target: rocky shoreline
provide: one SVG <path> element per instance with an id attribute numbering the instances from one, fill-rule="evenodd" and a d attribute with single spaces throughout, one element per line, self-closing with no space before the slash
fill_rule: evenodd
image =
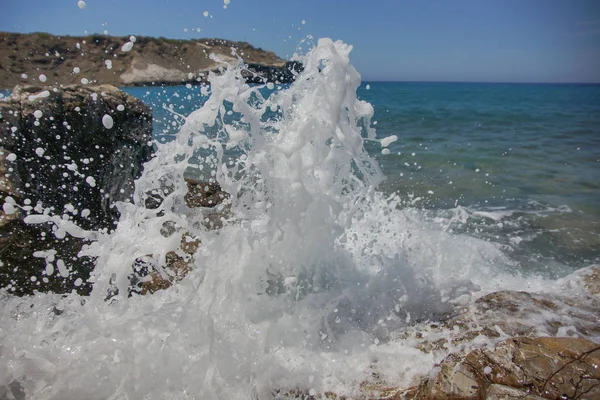
<path id="1" fill-rule="evenodd" d="M 72 222 L 86 229 L 110 229 L 119 217 L 110 203 L 131 199 L 133 182 L 141 173 L 144 163 L 152 157 L 151 112 L 142 102 L 112 86 L 100 86 L 38 87 L 17 87 L 9 98 L 0 103 L 0 205 L 0 286 L 17 295 L 30 295 L 40 291 L 89 293 L 91 287 L 84 283 L 94 261 L 76 256 L 86 240 L 85 235 L 67 235 L 58 228 Z M 393 334 L 390 341 L 441 360 L 409 387 L 397 385 L 392 379 L 380 379 L 382 375 L 402 377 L 403 371 L 378 371 L 375 364 L 370 378 L 346 391 L 353 394 L 318 393 L 308 388 L 279 388 L 271 393 L 275 399 L 531 399 L 600 399 L 600 266 L 590 266 L 564 278 L 542 292 L 498 291 L 462 301 L 442 320 L 415 324 Z M 151 278 L 141 285 L 139 293 L 148 295 L 170 287 L 183 279 L 193 264 L 194 255 L 202 243 L 196 238 L 171 226 L 164 226 L 165 235 L 179 235 L 181 244 L 178 251 L 165 254 L 169 280 L 152 273 L 152 266 L 139 260 Z M 215 184 L 188 181 L 185 203 L 188 208 L 209 209 L 226 202 L 228 195 Z M 24 223 L 25 214 L 32 209 L 38 214 L 63 215 L 52 226 L 42 219 L 35 225 Z M 160 188 L 144 197 L 145 208 L 156 209 L 162 203 Z M 207 215 L 207 229 L 220 229 L 225 209 Z M 46 271 L 47 281 L 30 279 L 32 269 Z M 0 387 L 0 395 L 15 391 L 21 390 L 16 383 L 6 388 Z M 54 262 L 59 258 L 64 261 L 61 266 Z"/>
<path id="2" fill-rule="evenodd" d="M 455 317 L 426 325 L 416 325 L 400 333 L 392 340 L 402 346 L 412 347 L 423 353 L 430 353 L 442 359 L 410 387 L 395 385 L 393 380 L 380 380 L 376 365 L 371 378 L 361 383 L 358 388 L 350 388 L 351 396 L 332 392 L 311 394 L 308 390 L 301 388 L 276 390 L 273 394 L 274 399 L 399 400 L 442 400 L 557 399 L 600 399 L 600 266 L 595 265 L 578 271 L 560 280 L 557 285 L 561 290 L 557 292 L 537 293 L 509 291 L 494 292 L 454 309 Z M 568 325 L 561 323 L 566 317 L 570 321 Z M 397 371 L 398 378 L 402 377 L 402 371 Z"/>
<path id="3" fill-rule="evenodd" d="M 256 83 L 265 82 L 290 83 L 302 66 L 295 62 L 287 62 L 274 54 L 246 43 L 211 38 L 205 39 L 181 40 L 140 36 L 117 37 L 100 34 L 78 37 L 50 35 L 46 33 L 23 34 L 6 32 L 0 32 L 0 89 L 10 90 L 17 84 L 41 85 L 106 84 L 117 86 L 140 86 L 206 84 L 208 73 L 238 62 L 238 56 L 247 66 L 243 73 L 248 82 Z M 236 49 L 236 56 L 232 55 L 232 49 Z"/>

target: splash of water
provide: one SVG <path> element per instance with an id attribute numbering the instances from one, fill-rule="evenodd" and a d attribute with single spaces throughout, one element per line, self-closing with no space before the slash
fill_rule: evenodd
<path id="1" fill-rule="evenodd" d="M 68 234 L 95 240 L 81 254 L 97 258 L 91 297 L 40 295 L 29 299 L 3 298 L 0 386 L 16 382 L 38 399 L 99 398 L 264 398 L 277 387 L 346 388 L 362 380 L 375 362 L 391 371 L 404 371 L 397 383 L 407 382 L 430 367 L 433 356 L 389 342 L 391 332 L 409 324 L 439 317 L 450 311 L 449 303 L 487 281 L 493 267 L 510 264 L 495 246 L 475 239 L 455 236 L 419 220 L 410 210 L 400 211 L 397 197 L 385 198 L 375 190 L 384 176 L 362 145 L 376 136 L 370 121 L 374 109 L 355 95 L 361 78 L 349 61 L 350 46 L 324 38 L 302 59 L 305 69 L 290 87 L 272 92 L 272 85 L 250 86 L 244 83 L 241 64 L 210 77 L 211 96 L 204 106 L 189 116 L 175 140 L 162 145 L 136 184 L 134 202 L 117 204 L 122 215 L 115 232 L 86 232 L 51 216 L 31 216 L 29 222 L 53 222 Z M 201 241 L 189 272 L 177 285 L 149 296 L 129 295 L 137 260 L 148 258 L 158 274 L 168 278 L 168 253 L 182 253 L 181 235 Z M 215 209 L 189 208 L 185 201 L 187 177 L 219 183 L 230 199 Z M 205 227 L 214 215 L 224 227 L 215 231 Z M 150 196 L 161 198 L 158 208 L 146 208 Z M 406 372 L 406 358 L 411 358 L 412 369 Z"/>

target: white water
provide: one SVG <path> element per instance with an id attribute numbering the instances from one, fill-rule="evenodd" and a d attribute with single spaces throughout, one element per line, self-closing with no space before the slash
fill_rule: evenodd
<path id="1" fill-rule="evenodd" d="M 546 283 L 539 278 L 526 282 L 510 273 L 512 265 L 495 244 L 447 232 L 447 228 L 460 214 L 440 223 L 427 222 L 417 209 L 400 209 L 400 197 L 385 198 L 375 188 L 385 178 L 363 147 L 364 137 L 376 139 L 371 123 L 372 107 L 355 96 L 361 78 L 349 62 L 350 46 L 324 39 L 302 60 L 306 69 L 291 87 L 264 97 L 260 87 L 249 87 L 242 79 L 239 66 L 210 77 L 212 95 L 206 104 L 189 117 L 175 141 L 160 146 L 156 158 L 149 162 L 136 185 L 134 204 L 118 204 L 122 216 L 114 233 L 86 232 L 55 216 L 28 216 L 30 223 L 51 222 L 60 226 L 57 232 L 96 240 L 84 253 L 98 258 L 91 297 L 40 294 L 30 299 L 4 296 L 1 316 L 0 387 L 16 381 L 32 399 L 222 399 L 267 398 L 277 388 L 349 393 L 374 372 L 399 386 L 412 384 L 415 377 L 426 373 L 438 358 L 390 338 L 405 326 L 442 317 L 451 310 L 451 302 L 464 302 L 476 290 L 539 288 Z M 134 260 L 150 254 L 162 275 L 166 252 L 179 250 L 181 235 L 184 231 L 201 240 L 192 271 L 178 284 L 152 295 L 127 297 Z M 193 174 L 216 180 L 232 197 L 222 214 L 227 220 L 221 230 L 208 230 L 203 226 L 207 210 L 187 208 L 183 199 L 187 190 L 183 174 Z M 143 207 L 148 191 L 169 189 L 160 209 L 150 210 Z M 176 226 L 177 232 L 167 237 L 160 233 L 165 223 Z M 107 301 L 107 293 L 119 292 Z"/>

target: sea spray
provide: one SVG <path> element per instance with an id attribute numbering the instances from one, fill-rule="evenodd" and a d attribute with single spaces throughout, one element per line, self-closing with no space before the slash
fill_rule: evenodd
<path id="1" fill-rule="evenodd" d="M 242 77 L 242 63 L 210 76 L 211 96 L 203 107 L 190 115 L 175 140 L 160 146 L 136 183 L 133 203 L 119 203 L 120 221 L 113 232 L 86 232 L 54 216 L 29 216 L 29 223 L 56 223 L 58 232 L 94 240 L 81 254 L 97 258 L 91 296 L 39 294 L 32 298 L 3 298 L 0 385 L 18 384 L 30 397 L 42 399 L 107 398 L 268 398 L 273 390 L 299 387 L 314 393 L 326 390 L 349 393 L 373 373 L 404 386 L 426 372 L 437 357 L 391 340 L 402 328 L 448 316 L 451 302 L 462 302 L 510 263 L 493 243 L 451 234 L 437 224 L 422 219 L 418 209 L 403 208 L 398 196 L 385 197 L 375 189 L 384 176 L 363 148 L 364 140 L 377 138 L 370 122 L 373 107 L 355 97 L 360 78 L 349 62 L 350 46 L 323 38 L 302 60 L 305 68 L 290 87 L 272 93 L 270 86 L 248 86 Z M 143 258 L 160 276 L 168 278 L 167 253 L 180 252 L 182 234 L 200 240 L 189 275 L 170 288 L 143 297 L 134 291 L 135 279 L 148 279 L 134 269 Z M 220 184 L 230 197 L 215 210 L 188 207 L 186 177 Z M 209 211 L 217 214 L 224 227 L 214 230 L 205 228 Z M 150 196 L 160 200 L 155 207 L 147 207 Z"/>

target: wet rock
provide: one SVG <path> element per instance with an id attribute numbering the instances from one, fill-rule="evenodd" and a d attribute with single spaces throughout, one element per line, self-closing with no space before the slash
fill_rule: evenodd
<path id="1" fill-rule="evenodd" d="M 579 270 L 563 279 L 562 282 L 564 290 L 571 290 L 577 292 L 583 291 L 585 293 L 594 297 L 600 297 L 600 265 L 592 265 L 592 266 Z"/>
<path id="2" fill-rule="evenodd" d="M 144 163 L 152 157 L 151 139 L 152 121 L 151 111 L 142 102 L 112 86 L 70 86 L 61 88 L 17 86 L 10 97 L 0 103 L 0 204 L 2 211 L 0 218 L 0 287 L 7 287 L 16 294 L 32 294 L 34 290 L 45 291 L 68 292 L 74 289 L 83 294 L 90 291 L 86 281 L 94 261 L 77 255 L 86 240 L 66 235 L 51 224 L 26 225 L 22 219 L 29 214 L 51 213 L 88 230 L 113 229 L 119 213 L 112 205 L 115 201 L 130 201 L 134 187 L 134 181 L 141 173 Z M 50 256 L 40 256 L 40 252 L 52 252 Z"/>
<path id="3" fill-rule="evenodd" d="M 9 293 L 17 295 L 30 295 L 37 291 L 51 291 L 57 293 L 66 293 L 76 290 L 79 294 L 86 295 L 90 293 L 92 286 L 87 281 L 90 273 L 94 267 L 94 260 L 88 257 L 77 257 L 86 241 L 82 239 L 67 237 L 63 239 L 57 239 L 49 225 L 28 225 L 19 219 L 0 225 L 0 287 L 7 289 Z M 37 252 L 46 253 L 39 257 Z"/>
<path id="4" fill-rule="evenodd" d="M 513 291 L 494 292 L 456 305 L 452 317 L 438 322 L 405 327 L 392 338 L 400 346 L 412 346 L 426 353 L 431 353 L 444 360 L 433 367 L 417 387 L 405 388 L 395 386 L 393 381 L 364 384 L 356 390 L 356 399 L 490 399 L 600 399 L 600 344 L 595 343 L 600 336 L 600 304 L 597 290 L 600 276 L 600 266 L 592 266 L 580 270 L 562 279 L 544 292 L 537 293 Z M 289 392 L 309 396 L 306 391 L 297 390 Z M 335 399 L 344 397 L 328 393 Z"/>
<path id="5" fill-rule="evenodd" d="M 591 266 L 566 277 L 557 284 L 557 290 L 538 293 L 511 291 L 494 292 L 481 297 L 470 304 L 456 307 L 454 311 L 455 316 L 430 329 L 427 333 L 427 337 L 421 338 L 406 331 L 401 339 L 416 339 L 416 347 L 427 353 L 432 352 L 442 352 L 453 346 L 471 346 L 473 341 L 499 340 L 517 336 L 537 337 L 542 336 L 567 336 L 593 339 L 600 338 L 600 296 L 593 294 L 594 288 L 598 283 L 598 266 Z"/>
<path id="6" fill-rule="evenodd" d="M 221 188 L 219 184 L 215 182 L 204 182 L 186 179 L 186 183 L 188 188 L 188 191 L 185 196 L 185 203 L 189 208 L 206 207 L 214 207 L 229 198 L 229 194 L 221 190 Z"/>
<path id="7" fill-rule="evenodd" d="M 114 202 L 131 200 L 135 180 L 141 173 L 144 163 L 151 158 L 152 119 L 151 110 L 139 100 L 110 85 L 95 86 L 70 86 L 58 89 L 50 87 L 17 86 L 6 102 L 0 102 L 0 143 L 4 164 L 0 169 L 7 171 L 2 176 L 3 184 L 11 194 L 28 201 L 34 207 L 39 201 L 43 208 L 51 208 L 59 215 L 70 206 L 79 212 L 71 212 L 71 218 L 85 229 L 111 228 L 119 213 L 112 206 Z M 81 212 L 88 209 L 90 214 L 82 217 Z"/>
<path id="8" fill-rule="evenodd" d="M 527 393 L 528 392 L 502 385 L 495 384 L 491 384 L 488 388 L 486 395 L 486 400 L 542 400 L 542 397 Z"/>
<path id="9" fill-rule="evenodd" d="M 593 266 L 590 271 L 583 276 L 583 285 L 586 290 L 591 294 L 595 296 L 600 296 L 600 266 Z"/>
<path id="10" fill-rule="evenodd" d="M 138 260 L 138 273 L 145 276 L 140 280 L 139 289 L 135 291 L 143 295 L 155 293 L 156 291 L 167 289 L 184 278 L 193 268 L 194 258 L 193 256 L 198 249 L 201 243 L 199 239 L 194 237 L 188 233 L 184 233 L 181 238 L 180 247 L 175 251 L 168 252 L 165 256 L 165 261 L 162 270 L 155 265 L 151 256 L 146 257 Z M 146 270 L 141 272 L 139 266 L 144 263 Z"/>
<path id="11" fill-rule="evenodd" d="M 281 83 L 290 83 L 294 81 L 296 76 L 304 70 L 302 63 L 295 61 L 289 61 L 281 65 L 266 65 L 251 63 L 247 64 L 247 69 L 242 72 L 242 76 L 245 78 L 247 83 L 264 83 L 268 82 Z"/>
<path id="12" fill-rule="evenodd" d="M 553 399 L 600 399 L 600 345 L 585 339 L 544 337 L 539 339 L 519 337 L 506 340 L 499 343 L 492 349 L 481 349 L 470 352 L 466 357 L 452 354 L 434 368 L 429 378 L 422 382 L 417 391 L 414 399 L 497 399 L 501 398 L 532 399 L 540 398 Z"/>

